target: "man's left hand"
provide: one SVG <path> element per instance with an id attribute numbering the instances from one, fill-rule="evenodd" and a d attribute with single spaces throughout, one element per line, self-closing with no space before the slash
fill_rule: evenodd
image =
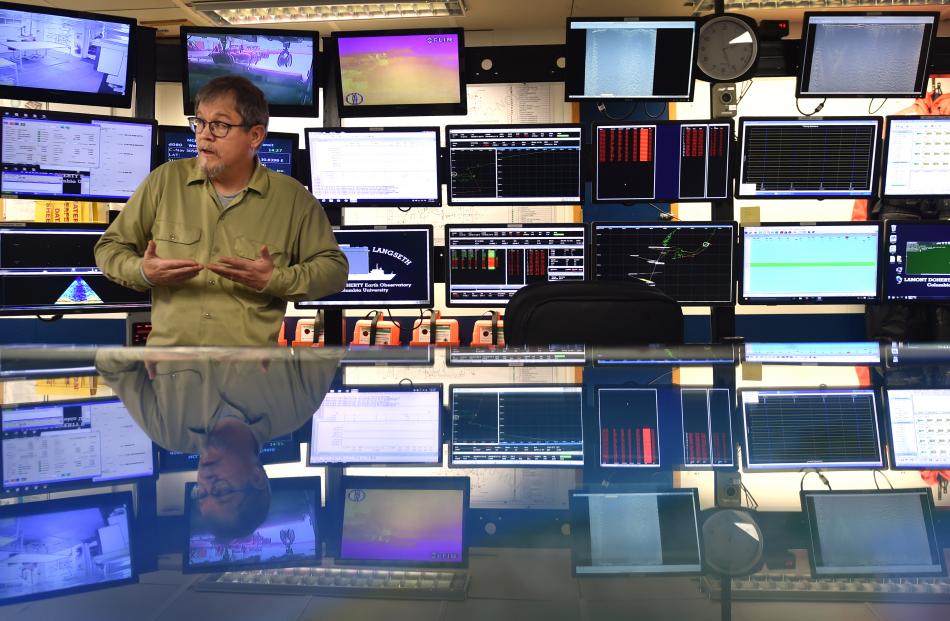
<path id="1" fill-rule="evenodd" d="M 238 257 L 221 257 L 217 262 L 208 264 L 206 268 L 223 277 L 248 287 L 256 291 L 262 291 L 268 283 L 274 268 L 274 263 L 265 244 L 260 250 L 260 259 L 250 260 Z"/>

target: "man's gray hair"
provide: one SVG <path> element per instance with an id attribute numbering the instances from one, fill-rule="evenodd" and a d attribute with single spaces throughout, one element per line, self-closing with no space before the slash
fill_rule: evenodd
<path id="1" fill-rule="evenodd" d="M 234 99 L 236 109 L 244 124 L 249 126 L 262 125 L 266 130 L 269 119 L 268 105 L 263 92 L 249 80 L 237 75 L 224 75 L 216 78 L 205 84 L 197 93 L 195 99 L 196 108 L 201 102 L 214 100 L 231 95 Z"/>

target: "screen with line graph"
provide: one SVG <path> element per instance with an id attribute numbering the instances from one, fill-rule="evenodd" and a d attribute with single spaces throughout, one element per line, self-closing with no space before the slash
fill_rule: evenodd
<path id="1" fill-rule="evenodd" d="M 885 301 L 913 300 L 946 302 L 950 297 L 950 221 L 906 222 L 888 221 L 885 225 L 887 254 L 883 267 L 885 275 L 883 296 Z"/>
<path id="2" fill-rule="evenodd" d="M 729 390 L 725 388 L 682 388 L 680 392 L 683 424 L 684 452 L 684 463 L 687 468 L 717 467 L 734 466 L 734 459 L 732 424 L 731 420 L 733 408 Z"/>
<path id="3" fill-rule="evenodd" d="M 450 391 L 452 435 L 449 451 L 449 464 L 460 466 L 529 466 L 578 467 L 584 465 L 582 410 L 582 386 L 451 386 Z"/>
<path id="4" fill-rule="evenodd" d="M 871 389 L 830 389 L 826 390 L 741 390 L 739 400 L 744 422 L 744 456 L 748 470 L 816 468 L 882 468 L 883 464 L 875 391 Z"/>
<path id="5" fill-rule="evenodd" d="M 592 224 L 592 236 L 594 244 L 594 278 L 598 280 L 638 280 L 656 288 L 684 305 L 731 305 L 735 302 L 734 261 L 736 223 L 708 223 L 702 224 L 601 222 Z"/>
<path id="6" fill-rule="evenodd" d="M 856 224 L 823 223 L 815 225 L 779 225 L 742 227 L 740 233 L 742 260 L 741 303 L 749 304 L 869 302 L 878 299 L 879 249 L 880 223 Z"/>
<path id="7" fill-rule="evenodd" d="M 581 148 L 582 130 L 580 125 L 518 125 L 514 126 L 449 126 L 445 127 L 448 158 L 448 204 L 453 205 L 575 204 L 582 202 Z"/>
<path id="8" fill-rule="evenodd" d="M 597 388 L 596 402 L 598 414 L 598 427 L 600 447 L 600 466 L 605 467 L 647 467 L 656 468 L 661 465 L 658 431 L 659 413 L 657 388 Z"/>
<path id="9" fill-rule="evenodd" d="M 868 198 L 876 192 L 878 169 L 878 148 L 881 131 L 881 119 L 876 117 L 841 118 L 744 118 L 740 120 L 740 163 L 737 190 L 738 198 Z"/>

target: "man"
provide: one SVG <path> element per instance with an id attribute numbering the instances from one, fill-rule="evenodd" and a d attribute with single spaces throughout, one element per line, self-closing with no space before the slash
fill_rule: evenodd
<path id="1" fill-rule="evenodd" d="M 151 172 L 95 247 L 96 262 L 108 278 L 136 290 L 152 289 L 152 327 L 148 345 L 184 345 L 256 346 L 275 343 L 287 301 L 319 298 L 342 290 L 349 272 L 345 255 L 339 250 L 326 216 L 318 202 L 295 179 L 266 169 L 255 155 L 265 136 L 269 116 L 263 93 L 245 78 L 224 75 L 209 82 L 196 94 L 196 115 L 189 120 L 199 148 L 197 158 L 169 162 Z"/>

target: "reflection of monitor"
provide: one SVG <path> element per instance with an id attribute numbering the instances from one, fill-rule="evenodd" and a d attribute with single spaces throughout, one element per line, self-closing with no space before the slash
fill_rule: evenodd
<path id="1" fill-rule="evenodd" d="M 338 50 L 337 77 L 337 96 L 340 117 L 463 115 L 467 113 L 467 100 L 464 79 L 464 37 L 462 28 L 436 28 L 383 31 L 365 31 L 333 32 L 332 36 Z"/>
<path id="2" fill-rule="evenodd" d="M 599 222 L 593 224 L 591 234 L 594 246 L 594 280 L 637 280 L 656 288 L 683 305 L 733 305 L 735 300 L 734 262 L 736 231 L 736 223 L 708 223 L 704 224 Z"/>
<path id="3" fill-rule="evenodd" d="M 339 364 L 343 365 L 384 366 L 434 366 L 434 347 L 398 346 L 388 346 L 384 345 L 376 346 L 350 344 L 346 349 Z"/>
<path id="4" fill-rule="evenodd" d="M 702 546 L 699 522 L 699 499 L 697 489 L 678 489 L 659 491 L 623 491 L 597 492 L 573 489 L 570 494 L 572 546 L 572 567 L 574 576 L 669 574 L 699 574 L 702 570 Z"/>
<path id="5" fill-rule="evenodd" d="M 680 395 L 682 412 L 684 451 L 684 463 L 687 468 L 720 467 L 730 467 L 734 465 L 734 453 L 732 429 L 732 417 L 733 407 L 730 391 L 725 388 L 681 388 Z"/>
<path id="6" fill-rule="evenodd" d="M 581 146 L 582 142 L 582 128 L 578 125 L 532 125 L 484 126 L 449 126 L 445 128 L 448 159 L 448 204 L 456 205 L 576 204 L 582 202 Z"/>
<path id="7" fill-rule="evenodd" d="M 712 345 L 686 344 L 684 345 L 656 345 L 629 347 L 599 347 L 593 349 L 593 361 L 595 366 L 669 365 L 684 366 L 695 365 L 704 366 L 722 364 L 732 365 L 735 361 L 735 354 L 731 345 Z"/>
<path id="8" fill-rule="evenodd" d="M 150 305 L 150 294 L 126 288 L 108 279 L 96 265 L 93 249 L 106 227 L 99 224 L 65 225 L 31 224 L 0 227 L 0 314 L 11 315 L 48 313 L 52 314 L 117 312 L 147 310 Z"/>
<path id="9" fill-rule="evenodd" d="M 801 491 L 802 510 L 808 522 L 810 539 L 809 557 L 813 577 L 844 576 L 924 576 L 943 575 L 946 571 L 943 551 L 935 533 L 933 500 L 929 488 L 857 491 Z"/>
<path id="10" fill-rule="evenodd" d="M 875 392 L 870 389 L 787 389 L 783 390 L 739 390 L 739 405 L 743 415 L 745 440 L 743 453 L 747 470 L 790 470 L 804 468 L 883 468 Z"/>
<path id="11" fill-rule="evenodd" d="M 340 203 L 348 207 L 362 206 L 391 207 L 440 207 L 442 202 L 438 171 L 439 129 L 434 127 L 395 127 L 391 128 L 337 128 L 307 129 L 306 134 L 310 164 L 312 193 L 323 203 Z"/>
<path id="12" fill-rule="evenodd" d="M 780 304 L 861 303 L 879 300 L 879 223 L 822 223 L 815 225 L 770 225 L 741 227 L 739 236 L 741 253 L 740 302 L 744 304 Z"/>
<path id="13" fill-rule="evenodd" d="M 333 230 L 339 245 L 349 261 L 348 282 L 342 291 L 317 300 L 296 302 L 297 309 L 329 306 L 382 308 L 401 307 L 431 308 L 434 300 L 433 286 L 432 237 L 433 233 L 431 225 L 412 226 L 344 227 Z"/>
<path id="14" fill-rule="evenodd" d="M 447 225 L 445 234 L 447 267 L 446 272 L 446 302 L 448 306 L 479 306 L 488 307 L 505 305 L 518 289 L 535 282 L 584 281 L 586 276 L 586 227 L 582 224 L 543 224 L 487 225 Z"/>
<path id="15" fill-rule="evenodd" d="M 185 514 L 187 521 L 185 553 L 182 559 L 182 572 L 199 572 L 258 569 L 265 567 L 279 567 L 312 565 L 321 559 L 321 550 L 318 526 L 321 508 L 321 477 L 309 476 L 293 478 L 275 478 L 270 481 L 271 495 L 269 510 L 262 523 L 248 536 L 227 541 L 217 539 L 201 514 L 200 501 L 192 498 L 195 483 L 188 483 L 185 488 Z"/>
<path id="16" fill-rule="evenodd" d="M 298 463 L 300 459 L 300 443 L 295 440 L 291 433 L 265 442 L 260 448 L 259 455 L 262 464 L 291 463 Z M 159 448 L 159 472 L 193 471 L 197 469 L 200 456 L 199 453 L 188 454 L 177 451 L 171 451 Z"/>
<path id="17" fill-rule="evenodd" d="M 745 342 L 742 349 L 742 362 L 772 364 L 809 364 L 832 365 L 878 365 L 881 361 L 881 352 L 879 342 L 834 342 L 768 343 Z"/>
<path id="18" fill-rule="evenodd" d="M 152 168 L 154 122 L 129 118 L 33 110 L 1 109 L 0 139 L 2 146 L 0 157 L 0 194 L 4 198 L 22 198 L 94 201 L 127 201 Z"/>
<path id="19" fill-rule="evenodd" d="M 111 397 L 93 399 L 4 406 L 0 412 L 0 435 L 2 446 L 3 495 L 18 495 L 88 487 L 98 485 L 112 485 L 152 477 L 155 473 L 155 453 L 151 439 L 131 417 L 120 400 Z"/>
<path id="20" fill-rule="evenodd" d="M 876 117 L 834 118 L 761 118 L 745 117 L 740 120 L 739 165 L 736 195 L 740 198 L 868 198 L 877 192 L 878 148 L 882 120 Z"/>
<path id="21" fill-rule="evenodd" d="M 911 117 L 889 116 L 886 121 L 884 162 L 882 175 L 881 194 L 888 198 L 929 198 L 950 196 L 950 117 Z"/>
<path id="22" fill-rule="evenodd" d="M 600 449 L 600 463 L 601 467 L 644 468 L 658 468 L 661 464 L 659 433 L 659 409 L 658 392 L 656 388 L 623 388 L 603 387 L 596 390 L 596 407 L 598 414 L 598 429 Z"/>
<path id="23" fill-rule="evenodd" d="M 272 170 L 296 178 L 296 161 L 298 146 L 298 135 L 294 133 L 286 133 L 268 132 L 257 153 L 259 161 L 266 167 Z M 158 142 L 159 146 L 158 163 L 163 163 L 174 160 L 196 157 L 197 151 L 195 134 L 189 127 L 181 126 L 158 126 Z"/>
<path id="24" fill-rule="evenodd" d="M 950 468 L 950 412 L 947 407 L 950 402 L 950 389 L 933 389 L 888 388 L 886 394 L 890 435 L 891 467 L 897 469 L 931 469 L 936 470 Z"/>
<path id="25" fill-rule="evenodd" d="M 693 18 L 569 18 L 567 22 L 567 45 L 568 53 L 566 95 L 568 100 L 593 99 L 654 99 L 666 101 L 691 101 L 693 92 L 694 80 L 693 75 L 698 29 L 697 20 Z"/>
<path id="26" fill-rule="evenodd" d="M 26 5 L 17 3 L 0 2 L 0 69 L 4 77 L 0 80 L 0 97 L 18 100 L 40 101 L 120 108 L 129 108 L 131 104 L 134 57 L 136 20 L 131 18 Z"/>
<path id="27" fill-rule="evenodd" d="M 545 346 L 503 346 L 494 348 L 476 347 L 448 347 L 446 363 L 451 366 L 583 366 L 586 360 L 586 349 L 584 345 L 547 345 Z"/>
<path id="28" fill-rule="evenodd" d="M 131 492 L 85 495 L 54 500 L 0 506 L 0 596 L 0 605 L 110 587 L 138 582 L 138 574 L 133 552 L 137 543 L 133 515 L 133 501 Z"/>
<path id="29" fill-rule="evenodd" d="M 441 464 L 442 441 L 441 437 L 442 385 L 414 385 L 407 386 L 350 386 L 329 391 L 313 417 L 308 457 L 309 465 L 330 464 Z"/>
<path id="30" fill-rule="evenodd" d="M 582 415 L 582 390 L 580 386 L 451 386 L 450 393 L 452 435 L 449 451 L 449 466 L 527 466 L 579 467 L 584 465 Z"/>
<path id="31" fill-rule="evenodd" d="M 182 27 L 180 31 L 183 70 L 182 89 L 185 113 L 193 115 L 195 97 L 200 88 L 215 78 L 227 75 L 237 75 L 248 79 L 263 92 L 268 103 L 270 116 L 317 117 L 319 110 L 317 93 L 319 84 L 317 62 L 319 33 L 312 31 L 236 28 Z"/>
<path id="32" fill-rule="evenodd" d="M 882 259 L 882 269 L 884 273 L 883 297 L 885 301 L 914 301 L 945 302 L 950 300 L 950 221 L 922 221 L 910 222 L 890 220 L 885 223 L 886 251 Z"/>
<path id="33" fill-rule="evenodd" d="M 937 12 L 902 12 L 805 12 L 802 30 L 802 54 L 796 92 L 796 97 L 921 97 L 925 94 L 929 56 L 939 17 Z M 874 63 L 867 63 L 868 58 L 876 59 Z"/>
<path id="34" fill-rule="evenodd" d="M 380 564 L 390 566 L 449 567 L 467 567 L 468 547 L 465 532 L 465 516 L 469 507 L 469 477 L 441 477 L 375 477 L 345 476 L 342 481 L 339 503 L 343 511 L 337 562 L 343 564 Z"/>
<path id="35" fill-rule="evenodd" d="M 633 201 L 704 201 L 724 199 L 730 195 L 731 185 L 730 167 L 733 132 L 731 122 L 677 121 L 653 121 L 648 123 L 598 124 L 593 131 L 593 150 L 595 154 L 593 196 L 593 202 L 611 203 Z"/>

